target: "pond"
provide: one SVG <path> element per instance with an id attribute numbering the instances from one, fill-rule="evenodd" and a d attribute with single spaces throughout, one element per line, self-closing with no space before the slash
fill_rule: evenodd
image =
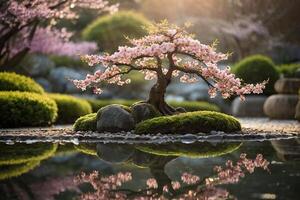
<path id="1" fill-rule="evenodd" d="M 0 191 L 1 199 L 128 199 L 244 199 L 298 199 L 300 192 L 299 188 L 300 174 L 300 152 L 299 139 L 288 139 L 282 140 L 231 142 L 198 142 L 188 143 L 140 144 L 94 143 L 82 143 L 78 144 L 66 143 L 18 143 L 12 144 L 0 143 L 1 148 L 0 165 Z"/>

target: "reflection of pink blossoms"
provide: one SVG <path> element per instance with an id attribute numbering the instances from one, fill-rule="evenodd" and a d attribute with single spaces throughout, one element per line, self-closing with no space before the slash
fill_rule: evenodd
<path id="1" fill-rule="evenodd" d="M 210 87 L 209 94 L 213 98 L 218 90 L 221 93 L 223 98 L 227 98 L 233 95 L 238 95 L 244 98 L 243 95 L 253 93 L 261 93 L 265 87 L 266 81 L 256 84 L 243 84 L 239 78 L 236 78 L 234 74 L 230 73 L 230 68 L 222 69 L 218 68 L 217 63 L 228 58 L 228 54 L 218 53 L 214 47 L 206 45 L 195 39 L 183 29 L 162 23 L 157 25 L 156 29 L 152 30 L 149 35 L 139 39 L 134 39 L 130 41 L 132 45 L 131 47 L 125 46 L 119 47 L 118 51 L 110 55 L 86 55 L 81 58 L 90 65 L 102 64 L 106 67 L 105 72 L 97 71 L 92 75 L 88 75 L 85 80 L 74 80 L 74 84 L 79 88 L 84 90 L 89 86 L 98 88 L 100 82 L 122 85 L 131 82 L 127 79 L 123 80 L 123 75 L 135 70 L 139 71 L 145 75 L 145 79 L 150 80 L 158 77 L 158 81 L 164 79 L 169 83 L 172 77 L 180 77 L 180 82 L 192 83 L 204 79 Z M 94 90 L 100 93 L 101 90 Z"/>

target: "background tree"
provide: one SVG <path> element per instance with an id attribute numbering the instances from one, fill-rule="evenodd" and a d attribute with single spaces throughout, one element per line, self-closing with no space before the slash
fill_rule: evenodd
<path id="1" fill-rule="evenodd" d="M 180 28 L 174 25 L 170 25 L 166 22 L 153 25 L 149 30 L 149 35 L 139 39 L 134 39 L 130 40 L 132 47 L 126 46 L 119 47 L 118 51 L 110 55 L 87 55 L 82 57 L 89 65 L 93 65 L 101 63 L 106 67 L 105 71 L 98 70 L 92 75 L 88 74 L 85 80 L 73 80 L 74 84 L 79 88 L 84 90 L 89 86 L 94 87 L 94 93 L 101 93 L 102 91 L 99 87 L 101 83 L 115 84 L 121 85 L 130 83 L 130 79 L 124 79 L 123 75 L 130 73 L 132 71 L 139 71 L 144 74 L 146 80 L 156 79 L 156 83 L 151 89 L 147 102 L 151 104 L 160 111 L 163 115 L 170 115 L 176 113 L 176 110 L 167 104 L 164 99 L 167 86 L 171 83 L 173 77 L 180 77 L 181 82 L 191 83 L 203 79 L 209 87 L 209 93 L 211 97 L 215 97 L 218 90 L 222 94 L 223 98 L 227 98 L 233 95 L 240 95 L 243 100 L 244 94 L 255 93 L 261 93 L 265 86 L 266 82 L 255 84 L 243 84 L 242 81 L 230 73 L 230 68 L 222 69 L 218 69 L 217 62 L 227 59 L 229 54 L 217 53 L 214 45 L 210 46 L 202 44 L 197 40 L 183 28 Z"/>

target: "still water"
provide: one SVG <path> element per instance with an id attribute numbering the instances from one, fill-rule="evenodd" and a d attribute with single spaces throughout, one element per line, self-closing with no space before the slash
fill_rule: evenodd
<path id="1" fill-rule="evenodd" d="M 188 144 L 179 143 L 138 145 L 123 144 L 83 143 L 76 145 L 70 143 L 66 144 L 40 143 L 28 144 L 22 143 L 10 144 L 0 143 L 0 199 L 20 199 L 24 200 L 31 199 L 59 199 L 63 200 L 74 199 L 201 199 L 272 199 L 295 200 L 300 198 L 300 140 L 296 139 L 258 142 L 217 142 L 213 143 L 203 142 Z"/>

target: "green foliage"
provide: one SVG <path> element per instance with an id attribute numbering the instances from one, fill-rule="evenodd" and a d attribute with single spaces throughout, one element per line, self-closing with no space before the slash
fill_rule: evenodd
<path id="1" fill-rule="evenodd" d="M 44 91 L 42 87 L 32 79 L 28 77 L 11 72 L 0 72 L 0 91 L 20 91 L 37 93 L 42 94 L 44 93 Z"/>
<path id="2" fill-rule="evenodd" d="M 57 144 L 49 143 L 37 143 L 31 144 L 17 143 L 13 145 L 9 145 L 2 143 L 0 143 L 0 165 L 7 165 L 25 163 L 25 162 L 41 160 L 51 157 L 56 151 L 57 147 Z"/>
<path id="3" fill-rule="evenodd" d="M 90 105 L 87 101 L 69 95 L 55 94 L 48 94 L 48 97 L 54 100 L 56 103 L 58 107 L 58 118 L 56 122 L 59 123 L 63 124 L 70 123 L 74 123 L 74 122 L 78 117 L 83 116 L 92 112 L 92 109 Z"/>
<path id="4" fill-rule="evenodd" d="M 84 62 L 79 59 L 75 59 L 71 57 L 67 56 L 58 56 L 52 55 L 54 56 L 50 56 L 50 59 L 54 62 L 56 66 L 62 66 L 74 68 L 87 68 L 89 67 L 88 64 Z"/>
<path id="5" fill-rule="evenodd" d="M 92 107 L 93 112 L 96 112 L 103 107 L 107 106 L 108 105 L 114 104 L 118 104 L 126 106 L 130 106 L 139 100 L 124 100 L 120 99 L 110 100 L 98 100 L 90 99 L 86 99 L 90 104 Z"/>
<path id="6" fill-rule="evenodd" d="M 215 104 L 203 101 L 185 101 L 179 102 L 173 101 L 169 101 L 168 104 L 175 108 L 180 107 L 184 108 L 185 110 L 189 112 L 198 111 L 206 110 L 209 111 L 213 111 L 220 112 L 220 108 L 216 105 Z"/>
<path id="7" fill-rule="evenodd" d="M 51 99 L 46 96 L 38 94 L 26 92 L 6 92 L 2 91 L 4 92 L 0 92 L 0 128 L 14 127 L 31 126 L 35 126 L 48 125 L 54 122 L 57 116 L 57 106 L 55 102 Z"/>
<path id="8" fill-rule="evenodd" d="M 0 165 L 0 180 L 8 179 L 9 178 L 16 177 L 28 172 L 36 167 L 40 164 L 40 161 L 38 160 L 33 160 L 35 161 L 31 161 L 19 164 L 9 165 Z"/>
<path id="9" fill-rule="evenodd" d="M 77 119 L 74 124 L 73 127 L 74 130 L 77 131 L 96 131 L 96 119 L 97 113 L 91 113 Z"/>
<path id="10" fill-rule="evenodd" d="M 272 60 L 269 58 L 265 56 L 259 55 L 255 55 L 247 57 L 239 62 L 232 68 L 232 72 L 239 78 L 240 78 L 246 83 L 259 83 L 265 80 L 269 80 L 263 93 L 269 95 L 275 93 L 274 87 L 275 81 L 279 78 L 279 74 Z"/>
<path id="11" fill-rule="evenodd" d="M 284 77 L 291 78 L 296 77 L 300 78 L 299 75 L 300 72 L 298 72 L 298 76 L 296 73 L 297 69 L 299 71 L 300 69 L 300 63 L 294 63 L 290 64 L 286 64 L 277 66 L 277 68 L 281 75 L 282 73 Z"/>
<path id="12" fill-rule="evenodd" d="M 232 132 L 241 131 L 241 126 L 238 120 L 231 116 L 221 113 L 210 111 L 199 111 L 195 112 L 182 113 L 177 115 L 169 116 L 164 116 L 146 120 L 136 125 L 135 132 L 137 134 L 159 134 L 157 133 L 166 134 L 181 134 L 190 133 L 192 134 L 201 132 L 208 133 L 213 130 L 217 131 Z"/>
<path id="13" fill-rule="evenodd" d="M 76 149 L 81 152 L 85 154 L 96 156 L 97 156 L 97 151 L 96 144 L 94 143 L 81 143 L 83 144 L 75 145 L 75 147 Z"/>
<path id="14" fill-rule="evenodd" d="M 128 42 L 125 36 L 132 38 L 138 38 L 146 35 L 147 31 L 142 27 L 146 27 L 150 25 L 150 22 L 142 15 L 134 12 L 128 11 L 122 11 L 112 15 L 102 16 L 97 19 L 90 24 L 83 30 L 82 35 L 85 40 L 93 41 L 97 42 L 100 49 L 105 51 L 112 52 L 118 49 L 118 46 L 126 45 Z"/>
<path id="15" fill-rule="evenodd" d="M 136 146 L 137 149 L 144 152 L 156 155 L 163 156 L 189 157 L 192 158 L 204 158 L 215 157 L 230 153 L 238 149 L 242 144 L 243 143 L 230 142 L 232 143 L 222 143 L 212 144 L 208 142 L 198 142 L 200 143 L 186 144 L 181 143 L 177 144 L 158 144 L 144 145 L 140 145 Z"/>

